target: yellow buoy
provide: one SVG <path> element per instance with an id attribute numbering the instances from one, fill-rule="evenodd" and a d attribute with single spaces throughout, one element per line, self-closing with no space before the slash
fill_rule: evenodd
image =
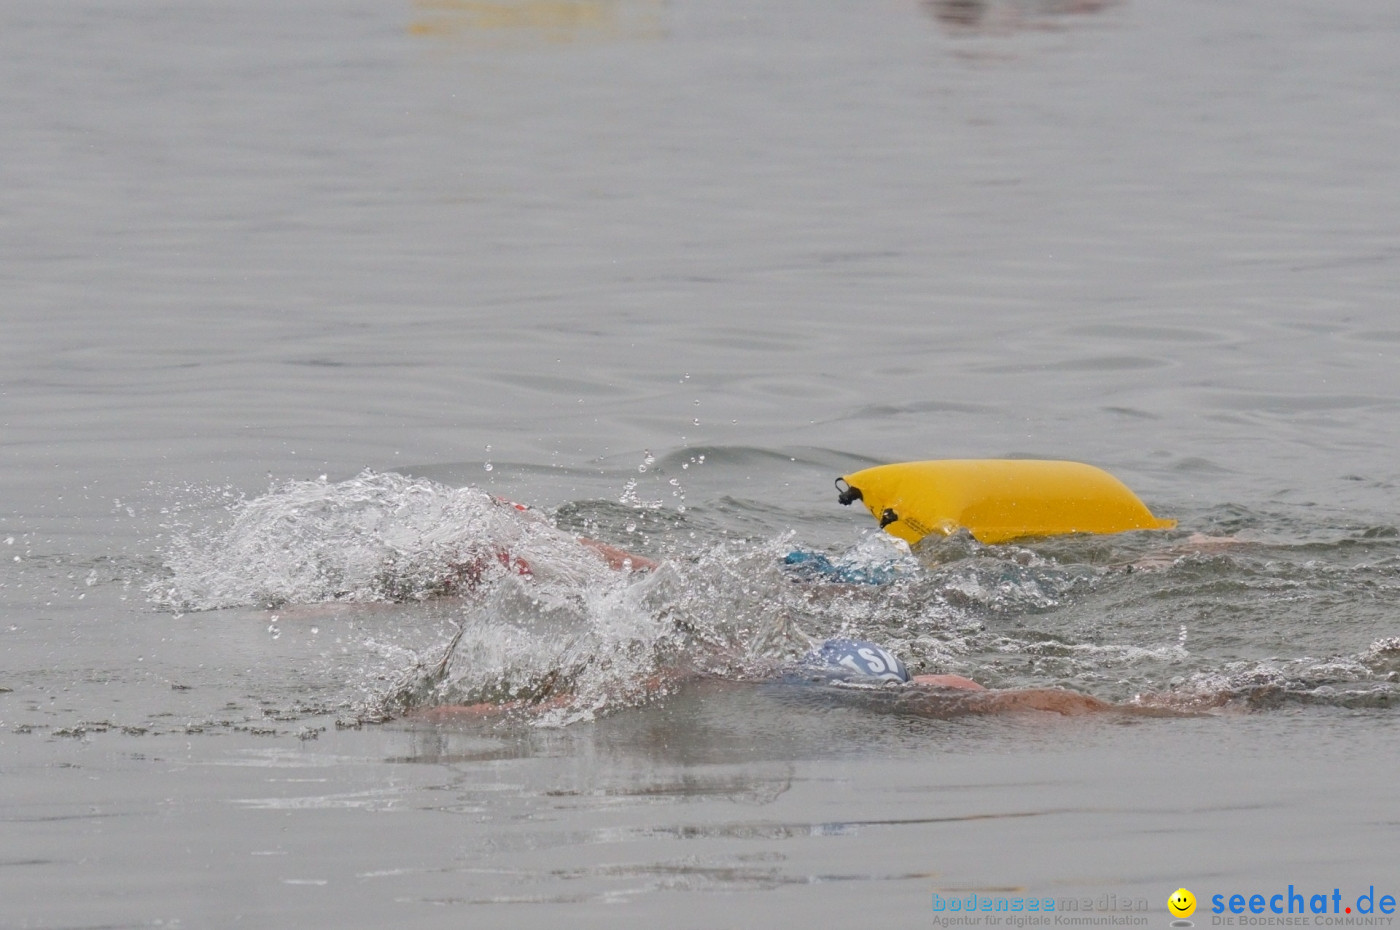
<path id="1" fill-rule="evenodd" d="M 1170 529 L 1177 521 L 1157 518 L 1125 484 L 1099 468 L 1071 461 L 991 460 L 941 460 L 883 465 L 853 473 L 836 480 L 842 505 L 861 499 L 886 531 L 913 544 L 932 532 L 945 536 L 966 528 L 979 543 L 994 544 L 1018 538 L 1083 533 L 1104 534 L 1146 529 Z"/>

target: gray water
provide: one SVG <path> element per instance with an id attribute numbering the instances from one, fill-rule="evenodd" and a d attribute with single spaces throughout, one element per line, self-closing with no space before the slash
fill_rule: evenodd
<path id="1" fill-rule="evenodd" d="M 1050 0 L 737 4 L 603 0 L 179 4 L 0 4 L 0 821 L 0 927 L 716 925 L 932 925 L 931 895 L 1030 895 L 1122 914 L 1146 901 L 1146 926 L 1165 927 L 1171 890 L 1192 888 L 1202 926 L 1215 893 L 1395 892 L 1395 706 L 1400 697 L 1400 531 L 1394 515 L 1400 418 L 1400 65 L 1400 12 L 1383 3 L 1075 3 Z M 964 539 L 898 552 L 861 512 L 835 505 L 834 477 L 879 461 L 1027 455 L 1088 461 L 1117 473 L 1179 531 L 983 548 Z M 1191 715 L 929 719 L 880 700 L 790 694 L 761 679 L 834 632 L 886 642 L 919 671 L 963 673 L 997 687 L 1067 687 L 1123 703 L 1147 696 Z M 538 573 L 529 580 L 501 570 L 465 596 L 440 596 L 444 564 L 523 531 Z M 795 584 L 777 562 L 797 546 L 902 569 L 892 587 Z M 501 719 L 435 721 L 424 710 L 535 690 L 564 675 L 570 702 Z M 607 573 L 571 540 L 590 534 L 664 561 L 649 577 Z M 534 505 L 543 523 L 505 529 L 477 489 Z M 680 662 L 704 675 L 656 694 L 636 684 Z M 1224 550 L 1192 547 L 1194 532 L 1237 538 Z"/>

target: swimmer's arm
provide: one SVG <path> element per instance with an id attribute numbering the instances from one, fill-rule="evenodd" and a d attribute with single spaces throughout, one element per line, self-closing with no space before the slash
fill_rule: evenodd
<path id="1" fill-rule="evenodd" d="M 436 723 L 459 722 L 500 718 L 516 710 L 528 709 L 534 712 L 544 711 L 565 706 L 572 700 L 572 695 L 556 695 L 543 700 L 515 700 L 499 702 L 480 702 L 463 705 L 441 705 L 414 709 L 405 715 L 408 719 Z"/>
<path id="2" fill-rule="evenodd" d="M 656 561 L 627 551 L 618 547 L 586 537 L 577 537 L 580 543 L 597 554 L 614 570 L 645 571 L 655 570 L 659 565 Z M 539 512 L 527 505 L 515 502 L 502 497 L 493 498 L 498 505 L 510 508 L 536 521 L 546 522 Z M 532 574 L 529 564 L 520 559 L 513 559 L 522 569 L 519 574 Z M 502 553 L 502 560 L 508 562 L 513 561 L 508 554 Z"/>
<path id="3" fill-rule="evenodd" d="M 620 571 L 642 572 L 655 570 L 659 565 L 656 561 L 599 541 L 579 536 L 578 542 L 604 560 L 610 568 Z M 483 557 L 455 565 L 451 576 L 443 581 L 445 585 L 458 589 L 470 589 L 476 587 L 489 564 L 489 557 Z M 515 574 L 523 576 L 534 575 L 534 568 L 530 562 L 505 550 L 496 553 L 496 560 Z"/>
<path id="4" fill-rule="evenodd" d="M 600 541 L 580 536 L 579 542 L 597 554 L 612 568 L 616 570 L 641 571 L 652 571 L 658 567 L 658 563 L 654 560 L 627 551 L 618 547 L 607 544 Z"/>
<path id="5" fill-rule="evenodd" d="M 931 699 L 936 692 L 960 691 L 965 693 L 956 696 L 956 707 L 939 705 L 942 714 L 963 713 L 981 714 L 1026 711 L 1041 711 L 1073 716 L 1115 710 L 1129 710 L 1091 696 L 1063 689 L 1035 689 L 989 690 L 975 681 L 956 675 L 921 675 L 912 677 L 910 684 L 914 689 L 929 689 Z"/>
<path id="6" fill-rule="evenodd" d="M 970 710 L 975 713 L 999 713 L 1031 710 L 1055 713 L 1065 716 L 1074 716 L 1126 709 L 1092 696 L 1061 689 L 1025 689 L 1023 690 L 989 691 L 979 697 Z"/>
<path id="7" fill-rule="evenodd" d="M 1195 716 L 1203 712 L 1203 706 L 1175 706 L 1169 703 L 1140 698 L 1126 704 L 1117 704 L 1074 691 L 1053 688 L 990 690 L 981 687 L 969 688 L 955 684 L 934 685 L 926 679 L 957 678 L 961 676 L 917 676 L 912 682 L 931 689 L 927 699 L 915 710 L 932 716 L 949 717 L 964 714 L 988 714 L 1036 711 L 1069 716 L 1108 713 L 1145 717 Z M 942 700 L 935 697 L 941 690 Z"/>
<path id="8" fill-rule="evenodd" d="M 1222 552 L 1241 546 L 1249 545 L 1251 541 L 1234 536 L 1211 536 L 1199 533 L 1193 533 L 1185 540 L 1178 544 L 1127 563 L 1121 563 L 1112 567 L 1130 571 L 1154 571 L 1166 569 L 1175 564 L 1177 560 L 1185 556 Z"/>
<path id="9" fill-rule="evenodd" d="M 985 687 L 970 679 L 956 675 L 920 675 L 911 677 L 910 684 L 916 686 L 932 688 L 945 688 L 975 691 L 987 691 Z"/>
<path id="10" fill-rule="evenodd" d="M 575 699 L 575 693 L 566 691 L 541 697 L 493 702 L 480 702 L 469 704 L 443 705 L 415 709 L 404 715 L 409 719 L 443 723 L 500 718 L 516 711 L 527 711 L 532 714 L 569 706 Z M 694 671 L 677 668 L 658 672 L 643 678 L 637 684 L 637 694 L 648 697 L 663 693 L 676 684 L 698 677 Z"/>

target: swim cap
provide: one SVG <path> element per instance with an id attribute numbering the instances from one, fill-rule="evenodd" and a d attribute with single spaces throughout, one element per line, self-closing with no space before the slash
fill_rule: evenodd
<path id="1" fill-rule="evenodd" d="M 866 680 L 908 682 L 910 677 L 903 663 L 888 651 L 870 642 L 847 639 L 828 639 L 818 649 L 807 656 L 804 665 L 811 668 L 819 669 L 843 680 Z"/>
<path id="2" fill-rule="evenodd" d="M 902 574 L 897 564 L 892 560 L 864 564 L 853 562 L 847 557 L 835 562 L 824 554 L 807 549 L 796 549 L 787 554 L 783 560 L 783 567 L 798 579 L 809 581 L 821 580 L 841 584 L 885 585 L 897 580 Z"/>

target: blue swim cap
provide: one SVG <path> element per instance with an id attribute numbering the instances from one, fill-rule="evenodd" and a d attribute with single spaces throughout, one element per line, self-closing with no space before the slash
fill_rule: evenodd
<path id="1" fill-rule="evenodd" d="M 805 658 L 804 666 L 820 670 L 842 680 L 860 681 L 864 680 L 908 682 L 910 677 L 903 663 L 887 650 L 870 642 L 847 639 L 829 639 Z"/>

